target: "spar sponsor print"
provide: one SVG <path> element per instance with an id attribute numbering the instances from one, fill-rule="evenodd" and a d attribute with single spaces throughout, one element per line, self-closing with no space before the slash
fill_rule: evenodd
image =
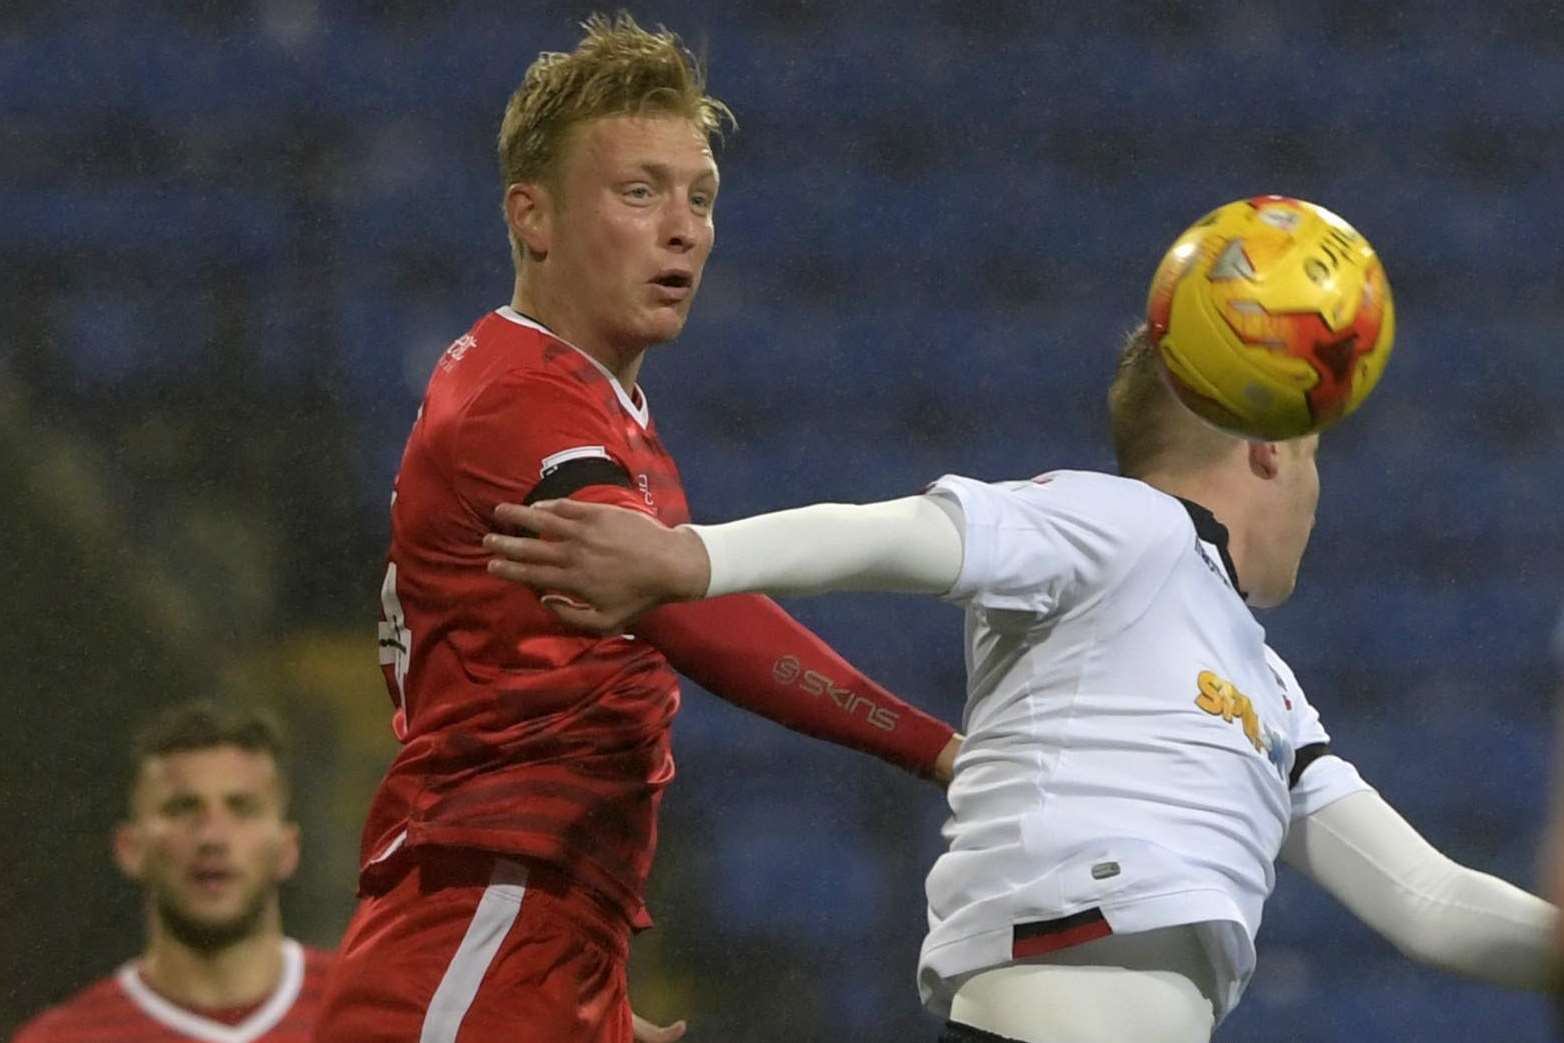
<path id="1" fill-rule="evenodd" d="M 1282 735 L 1263 721 L 1252 700 L 1231 683 L 1207 669 L 1197 676 L 1198 694 L 1194 700 L 1197 707 L 1209 714 L 1220 717 L 1228 723 L 1239 722 L 1246 737 L 1257 752 L 1266 757 L 1282 778 L 1286 781 L 1292 758 L 1292 750 Z"/>
<path id="2" fill-rule="evenodd" d="M 829 678 L 814 669 L 805 669 L 794 655 L 782 655 L 773 664 L 773 676 L 779 683 L 797 686 L 810 695 L 825 695 L 847 714 L 857 714 L 862 710 L 864 718 L 871 726 L 888 731 L 895 729 L 900 715 L 896 711 L 878 705 L 874 701 L 847 688 L 838 686 Z"/>

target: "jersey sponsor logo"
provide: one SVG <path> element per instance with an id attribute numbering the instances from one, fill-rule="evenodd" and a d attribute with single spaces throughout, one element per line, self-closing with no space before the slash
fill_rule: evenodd
<path id="1" fill-rule="evenodd" d="M 637 487 L 642 494 L 645 502 L 648 506 L 656 507 L 655 502 L 650 490 L 648 474 L 643 473 L 636 473 L 635 478 Z"/>
<path id="2" fill-rule="evenodd" d="M 405 692 L 412 642 L 412 637 L 397 588 L 398 571 L 396 561 L 389 561 L 381 589 L 381 619 L 378 623 L 378 662 L 384 671 L 397 708 L 392 728 L 399 739 L 405 737 Z"/>
<path id="3" fill-rule="evenodd" d="M 448 371 L 454 367 L 476 343 L 475 337 L 469 333 L 457 338 L 443 353 L 438 364 L 441 369 Z"/>
<path id="4" fill-rule="evenodd" d="M 809 695 L 825 695 L 845 712 L 851 715 L 863 711 L 864 718 L 871 726 L 888 731 L 894 730 L 900 717 L 896 711 L 880 706 L 870 699 L 838 685 L 818 671 L 805 668 L 795 656 L 783 655 L 773 663 L 773 678 L 783 685 L 796 685 Z"/>
<path id="5" fill-rule="evenodd" d="M 1197 678 L 1198 693 L 1194 701 L 1200 709 L 1229 723 L 1238 722 L 1256 752 L 1266 757 L 1284 780 L 1287 776 L 1289 753 L 1285 739 L 1262 720 L 1251 699 L 1232 684 L 1210 671 L 1201 671 Z"/>

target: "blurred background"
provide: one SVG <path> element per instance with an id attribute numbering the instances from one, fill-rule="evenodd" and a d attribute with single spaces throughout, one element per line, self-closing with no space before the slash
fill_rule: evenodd
<path id="1" fill-rule="evenodd" d="M 1564 353 L 1559 347 L 1564 16 L 1554 1 L 1303 4 L 664 2 L 634 5 L 642 22 L 665 22 L 710 59 L 712 87 L 741 121 L 722 148 L 718 246 L 685 337 L 653 352 L 642 383 L 702 521 L 825 498 L 864 501 L 909 493 L 945 471 L 1001 480 L 1064 466 L 1111 469 L 1102 399 L 1118 340 L 1142 308 L 1147 278 L 1172 237 L 1215 204 L 1264 191 L 1298 195 L 1342 212 L 1380 249 L 1400 308 L 1399 346 L 1375 399 L 1323 443 L 1325 497 L 1298 596 L 1262 621 L 1311 694 L 1342 752 L 1439 846 L 1463 862 L 1535 888 L 1552 721 L 1548 635 L 1564 594 Z M 5 0 L 0 16 L 0 624 L 9 741 L 0 765 L 0 1034 L 139 950 L 140 905 L 108 857 L 129 731 L 160 704 L 206 694 L 276 706 L 293 726 L 306 860 L 285 901 L 290 934 L 331 947 L 350 913 L 361 813 L 392 748 L 374 641 L 391 480 L 433 359 L 512 286 L 493 145 L 504 101 L 537 51 L 573 48 L 588 4 L 405 0 L 101 0 L 91 5 Z M 933 1039 L 913 986 L 926 870 L 939 850 L 940 794 L 880 763 L 797 737 L 687 686 L 651 904 L 659 926 L 636 942 L 631 981 L 643 1014 L 692 1019 L 691 1041 Z M 1262 928 L 1258 978 L 1217 1040 L 1548 1040 L 1551 1026 L 1539 998 L 1468 985 L 1412 966 L 1286 869 Z M 791 605 L 859 665 L 933 712 L 958 721 L 963 698 L 959 612 L 930 600 L 853 596 Z"/>

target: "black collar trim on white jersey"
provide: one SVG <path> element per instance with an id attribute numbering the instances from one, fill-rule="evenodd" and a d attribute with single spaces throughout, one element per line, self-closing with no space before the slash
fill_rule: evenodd
<path id="1" fill-rule="evenodd" d="M 1207 508 L 1181 497 L 1176 497 L 1186 510 L 1194 526 L 1198 538 L 1214 545 L 1218 550 L 1222 563 L 1234 589 L 1242 599 L 1247 600 L 1247 594 L 1241 587 L 1236 569 L 1228 549 L 1229 537 L 1228 529 Z"/>

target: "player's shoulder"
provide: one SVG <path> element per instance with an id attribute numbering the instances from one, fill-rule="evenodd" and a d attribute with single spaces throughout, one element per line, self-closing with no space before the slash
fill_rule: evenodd
<path id="1" fill-rule="evenodd" d="M 1077 470 L 1055 470 L 1024 480 L 984 483 L 949 475 L 932 485 L 934 491 L 946 490 L 964 501 L 964 506 L 982 499 L 1003 513 L 1073 521 L 1132 540 L 1183 531 L 1191 524 L 1177 500 L 1141 481 L 1100 472 Z"/>
<path id="2" fill-rule="evenodd" d="M 336 960 L 337 952 L 300 944 L 300 948 L 303 958 L 303 967 L 306 983 L 323 982 L 328 975 Z"/>
<path id="3" fill-rule="evenodd" d="M 1282 676 L 1291 679 L 1295 680 L 1295 676 L 1289 665 L 1277 650 L 1267 642 L 1263 647 L 1264 656 L 1268 666 Z"/>
<path id="4" fill-rule="evenodd" d="M 471 329 L 449 347 L 440 359 L 439 366 L 455 369 L 471 354 L 483 370 L 515 378 L 531 375 L 557 375 L 594 383 L 604 379 L 602 373 L 589 357 L 558 336 L 545 325 L 507 306 L 487 313 L 478 319 Z"/>
<path id="5" fill-rule="evenodd" d="M 336 952 L 299 945 L 299 950 L 302 954 L 303 971 L 292 1007 L 294 1015 L 312 1021 L 324 1004 L 330 973 L 336 958 Z"/>
<path id="6" fill-rule="evenodd" d="M 611 415 L 617 395 L 615 382 L 597 362 L 560 338 L 542 324 L 508 307 L 487 313 L 442 353 L 435 365 L 430 384 L 431 396 L 459 414 L 474 408 L 486 408 L 498 403 L 530 402 L 529 408 L 579 409 L 584 406 Z"/>
<path id="7" fill-rule="evenodd" d="M 335 950 L 325 949 L 298 942 L 308 970 L 319 968 L 329 968 L 338 955 Z"/>
<path id="8" fill-rule="evenodd" d="M 127 1017 L 135 1018 L 136 1011 L 117 982 L 116 975 L 109 975 L 79 990 L 59 1003 L 44 1010 L 22 1025 L 12 1038 L 12 1043 L 59 1043 L 119 1039 Z"/>
<path id="9" fill-rule="evenodd" d="M 1082 505 L 1099 505 L 1108 511 L 1133 510 L 1146 512 L 1160 520 L 1182 515 L 1176 499 L 1140 480 L 1102 472 L 1082 470 L 1057 470 L 1038 475 L 1024 483 L 1017 483 L 1034 489 L 1068 497 Z"/>
<path id="10" fill-rule="evenodd" d="M 1264 645 L 1264 657 L 1266 665 L 1275 679 L 1290 698 L 1303 693 L 1303 687 L 1293 670 L 1283 657 L 1268 643 Z"/>

